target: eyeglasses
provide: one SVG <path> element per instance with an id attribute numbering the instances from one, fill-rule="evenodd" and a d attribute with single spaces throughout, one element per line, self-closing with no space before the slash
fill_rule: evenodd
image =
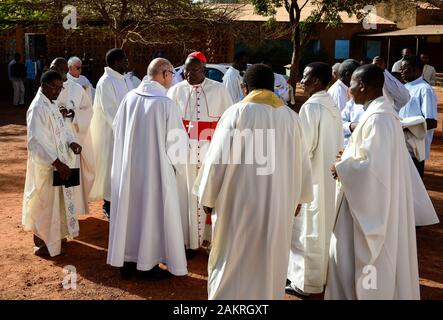
<path id="1" fill-rule="evenodd" d="M 58 87 L 49 85 L 48 83 L 43 83 L 43 84 L 51 89 L 56 90 L 60 90 L 60 91 L 64 89 L 64 86 Z"/>
<path id="2" fill-rule="evenodd" d="M 172 77 L 175 77 L 175 73 L 174 72 L 169 70 L 165 70 L 164 72 L 168 72 L 171 73 Z"/>
<path id="3" fill-rule="evenodd" d="M 76 66 L 77 71 L 78 70 L 81 70 L 82 68 L 82 66 Z"/>

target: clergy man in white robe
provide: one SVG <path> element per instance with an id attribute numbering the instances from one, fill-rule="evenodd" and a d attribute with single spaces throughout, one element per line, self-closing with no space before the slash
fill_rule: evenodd
<path id="1" fill-rule="evenodd" d="M 332 96 L 334 102 L 339 111 L 342 112 L 350 98 L 348 93 L 349 85 L 352 74 L 357 67 L 360 66 L 359 62 L 353 59 L 348 59 L 340 64 L 339 69 L 339 79 L 328 89 L 328 93 Z"/>
<path id="2" fill-rule="evenodd" d="M 401 125 L 397 114 L 383 96 L 384 70 L 373 64 L 363 66 L 356 70 L 352 77 L 350 91 L 356 103 L 364 105 L 365 112 L 350 139 L 349 145 L 332 169 L 333 176 L 338 180 L 337 210 L 338 214 L 331 239 L 329 268 L 325 299 L 420 299 L 414 212 L 416 208 L 414 201 L 415 196 L 421 200 L 422 209 L 434 211 L 432 204 L 408 154 Z"/>
<path id="3" fill-rule="evenodd" d="M 247 68 L 247 64 L 249 59 L 247 54 L 241 51 L 236 53 L 232 64 L 228 69 L 223 77 L 223 83 L 228 91 L 228 92 L 234 104 L 238 102 L 243 98 L 242 88 L 241 90 L 241 85 L 243 81 L 243 74 Z"/>
<path id="4" fill-rule="evenodd" d="M 90 132 L 90 124 L 93 114 L 92 105 L 89 97 L 83 87 L 67 78 L 68 68 L 68 62 L 63 58 L 55 58 L 50 66 L 50 69 L 59 72 L 64 80 L 63 88 L 56 102 L 59 108 L 64 110 L 64 112 L 69 112 L 69 115 L 65 122 L 70 125 L 78 143 L 82 146 L 82 152 L 79 158 L 77 156 L 75 167 L 80 169 L 80 186 L 73 187 L 76 194 L 76 206 L 77 214 L 89 214 L 88 205 L 89 194 L 94 181 L 95 171 L 94 155 L 92 146 L 92 142 Z"/>
<path id="5" fill-rule="evenodd" d="M 220 118 L 225 110 L 232 105 L 232 101 L 225 87 L 220 83 L 206 78 L 204 73 L 206 57 L 200 52 L 194 52 L 186 58 L 184 73 L 185 80 L 173 86 L 168 92 L 168 96 L 179 106 L 185 127 L 188 133 L 190 146 L 187 173 L 188 186 L 192 186 L 196 178 L 210 143 L 211 137 Z M 183 218 L 189 222 L 183 225 L 184 230 L 185 244 L 188 249 L 197 249 L 203 245 L 209 249 L 211 238 L 210 216 L 207 217 L 198 201 L 196 196 L 189 192 L 188 198 L 189 208 L 189 212 L 188 217 Z"/>
<path id="6" fill-rule="evenodd" d="M 293 218 L 298 204 L 311 201 L 313 196 L 310 162 L 299 117 L 273 93 L 274 77 L 272 70 L 264 64 L 251 65 L 245 76 L 245 98 L 239 103 L 233 105 L 224 113 L 218 125 L 194 189 L 206 211 L 212 213 L 213 229 L 213 240 L 208 265 L 208 299 L 233 299 L 237 300 L 258 299 L 283 299 L 284 295 L 291 239 Z"/>
<path id="7" fill-rule="evenodd" d="M 171 84 L 174 73 L 170 62 L 162 58 L 156 58 L 148 65 L 148 74 L 139 86 L 124 98 L 115 117 L 113 129 L 115 135 L 112 174 L 112 201 L 110 223 L 109 248 L 107 262 L 114 267 L 123 267 L 129 263 L 136 263 L 136 269 L 146 271 L 158 268 L 158 264 L 164 263 L 172 274 L 180 276 L 187 274 L 187 267 L 181 217 L 181 211 L 187 212 L 187 206 L 180 203 L 177 177 L 184 177 L 187 154 L 187 135 L 182 122 L 180 111 L 176 104 L 166 96 L 167 89 Z M 130 273 L 129 264 L 125 273 Z"/>
<path id="8" fill-rule="evenodd" d="M 81 146 L 75 142 L 75 138 L 70 126 L 65 123 L 64 119 L 55 102 L 63 86 L 63 80 L 60 74 L 51 70 L 42 75 L 40 88 L 30 106 L 27 113 L 27 136 L 28 156 L 25 185 L 23 197 L 23 223 L 25 231 L 33 231 L 36 255 L 45 255 L 56 256 L 63 252 L 66 237 L 71 238 L 77 236 L 79 232 L 79 226 L 75 206 L 75 194 L 72 187 L 53 186 L 53 172 L 57 170 L 63 180 L 69 179 L 71 175 L 70 168 L 74 167 L 77 155 L 81 153 Z"/>
<path id="9" fill-rule="evenodd" d="M 107 67 L 105 67 L 104 73 L 97 84 L 93 109 L 94 113 L 91 123 L 91 131 L 96 167 L 96 171 L 94 183 L 90 193 L 90 200 L 104 200 L 103 209 L 105 215 L 109 218 L 111 194 L 111 172 L 113 148 L 114 140 L 112 128 L 112 124 L 116 113 L 121 102 L 127 93 L 134 88 L 132 82 L 125 74 L 128 70 L 128 60 L 124 51 L 120 49 L 115 48 L 108 51 L 106 55 L 106 59 Z"/>
<path id="10" fill-rule="evenodd" d="M 335 182 L 330 173 L 330 169 L 338 152 L 343 149 L 343 133 L 341 115 L 330 94 L 325 91 L 327 86 L 331 80 L 332 74 L 331 68 L 327 63 L 316 62 L 310 64 L 305 68 L 301 84 L 305 91 L 310 97 L 301 108 L 299 113 L 304 136 L 309 153 L 311 163 L 314 198 L 312 202 L 302 204 L 300 212 L 294 219 L 290 255 L 287 278 L 290 282 L 286 288 L 287 293 L 312 294 L 322 293 L 326 282 L 329 246 L 329 242 L 335 219 Z"/>
<path id="11" fill-rule="evenodd" d="M 91 83 L 88 78 L 81 74 L 82 72 L 82 61 L 79 57 L 74 56 L 70 58 L 69 57 L 68 63 L 69 73 L 68 71 L 67 77 L 68 79 L 73 81 L 82 86 L 85 90 L 89 97 L 92 103 L 94 101 L 95 93 L 95 89 Z"/>

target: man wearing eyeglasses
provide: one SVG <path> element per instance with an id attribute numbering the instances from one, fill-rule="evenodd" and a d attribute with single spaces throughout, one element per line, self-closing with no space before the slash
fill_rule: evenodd
<path id="1" fill-rule="evenodd" d="M 230 96 L 224 85 L 205 77 L 205 66 L 207 61 L 205 56 L 200 52 L 193 52 L 187 58 L 185 63 L 184 74 L 185 80 L 173 86 L 168 92 L 168 96 L 179 106 L 185 127 L 188 133 L 190 142 L 189 159 L 189 164 L 187 167 L 187 175 L 190 187 L 193 185 L 204 158 L 217 123 L 225 110 L 233 104 Z M 189 192 L 188 194 L 189 210 L 189 217 L 185 217 L 188 223 L 184 225 L 185 246 L 190 249 L 197 249 L 202 245 L 209 249 L 211 237 L 210 216 L 206 216 L 201 205 L 199 205 L 196 196 Z"/>
<path id="2" fill-rule="evenodd" d="M 63 79 L 58 72 L 50 70 L 42 75 L 40 88 L 29 108 L 27 114 L 27 137 L 28 157 L 25 186 L 23 198 L 23 223 L 25 231 L 33 231 L 35 247 L 33 252 L 37 255 L 49 255 L 53 257 L 64 252 L 66 241 L 65 237 L 71 238 L 77 236 L 79 232 L 79 226 L 75 207 L 76 201 L 73 187 L 53 186 L 53 172 L 57 170 L 62 180 L 69 180 L 76 156 L 82 153 L 82 147 L 78 144 L 70 126 L 64 121 L 57 105 L 56 101 L 63 87 Z"/>
<path id="3" fill-rule="evenodd" d="M 82 74 L 82 60 L 76 56 L 72 56 L 68 61 L 68 65 L 69 71 L 67 75 L 68 79 L 75 82 L 80 85 L 85 89 L 90 99 L 92 103 L 94 100 L 95 93 L 95 89 L 92 85 L 90 81 L 83 75 Z"/>

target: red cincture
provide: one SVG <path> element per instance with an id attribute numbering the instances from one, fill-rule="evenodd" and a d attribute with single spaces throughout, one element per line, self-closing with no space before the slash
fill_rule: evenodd
<path id="1" fill-rule="evenodd" d="M 188 132 L 189 137 L 191 140 L 206 141 L 211 141 L 212 137 L 217 125 L 218 121 L 195 121 L 183 120 L 183 123 L 187 132 Z"/>

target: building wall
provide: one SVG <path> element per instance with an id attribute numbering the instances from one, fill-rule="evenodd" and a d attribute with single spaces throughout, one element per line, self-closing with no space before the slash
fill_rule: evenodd
<path id="1" fill-rule="evenodd" d="M 68 31 L 60 27 L 51 27 L 44 30 L 30 27 L 17 26 L 13 29 L 0 31 L 0 79 L 1 83 L 9 83 L 7 76 L 7 64 L 13 57 L 14 53 L 19 52 L 25 58 L 25 33 L 46 33 L 47 53 L 46 61 L 48 65 L 54 57 L 63 57 L 68 58 L 75 55 L 84 60 L 84 73 L 95 84 L 103 73 L 105 65 L 105 55 L 108 50 L 114 47 L 114 40 L 103 31 L 96 29 Z M 205 53 L 209 61 L 214 63 L 232 61 L 234 48 L 233 39 L 225 31 L 221 30 L 215 33 L 201 33 L 193 35 L 195 40 L 193 45 L 144 46 L 131 43 L 127 44 L 124 48 L 128 57 L 130 66 L 141 79 L 146 73 L 147 67 L 152 58 L 160 53 L 165 56 L 175 65 L 182 65 L 186 57 L 190 52 L 198 50 Z M 10 88 L 5 89 L 0 87 L 0 99 L 9 98 Z"/>

